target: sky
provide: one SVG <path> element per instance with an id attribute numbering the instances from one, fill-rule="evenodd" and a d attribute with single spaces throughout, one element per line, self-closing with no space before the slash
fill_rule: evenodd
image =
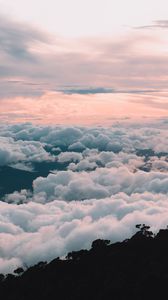
<path id="1" fill-rule="evenodd" d="M 150 0 L 137 2 L 132 0 L 123 1 L 101 0 L 84 1 L 80 0 L 63 1 L 53 0 L 44 1 L 8 0 L 0 0 L 0 37 L 1 41 L 0 48 L 0 100 L 2 104 L 0 114 L 2 121 L 12 122 L 27 121 L 46 123 L 45 118 L 47 114 L 47 123 L 52 123 L 56 118 L 58 123 L 77 124 L 92 124 L 91 118 L 94 114 L 94 123 L 107 123 L 110 118 L 117 117 L 131 117 L 138 112 L 139 117 L 161 117 L 167 115 L 167 84 L 168 40 L 167 36 L 168 24 L 167 1 Z M 53 114 L 41 109 L 42 98 L 44 102 L 43 107 L 49 102 L 53 109 Z M 90 103 L 88 114 L 81 112 L 81 97 L 84 105 Z M 69 98 L 66 116 L 65 109 L 65 101 Z M 74 104 L 77 117 L 73 117 Z M 39 113 L 35 114 L 33 107 Z M 148 105 L 151 104 L 151 113 Z M 154 100 L 151 98 L 155 92 Z M 133 97 L 135 102 L 132 104 Z"/>
<path id="2" fill-rule="evenodd" d="M 61 36 L 71 37 L 94 36 L 108 35 L 115 34 L 116 31 L 123 31 L 124 27 L 141 26 L 150 24 L 155 20 L 163 20 L 167 19 L 167 9 L 168 5 L 166 0 L 156 1 L 158 0 L 143 0 L 139 2 L 131 0 L 124 1 L 120 0 L 116 1 L 112 0 L 85 0 L 87 1 L 79 0 L 73 0 L 69 1 L 65 0 L 51 0 L 47 1 L 33 0 L 28 1 L 24 0 L 16 0 L 15 2 L 11 0 L 1 0 L 0 3 L 2 12 L 18 20 L 24 21 L 52 32 Z"/>

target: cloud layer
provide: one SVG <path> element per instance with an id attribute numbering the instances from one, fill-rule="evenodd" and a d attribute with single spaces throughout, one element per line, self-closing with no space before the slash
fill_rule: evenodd
<path id="1" fill-rule="evenodd" d="M 19 265 L 26 267 L 36 263 L 41 260 L 50 260 L 58 256 L 62 256 L 66 255 L 68 251 L 77 250 L 83 248 L 89 248 L 93 240 L 97 238 L 108 238 L 113 242 L 124 239 L 130 236 L 135 230 L 134 228 L 135 224 L 143 222 L 152 225 L 152 229 L 156 231 L 161 227 L 165 227 L 168 222 L 168 208 L 167 195 L 159 194 L 146 193 L 140 194 L 133 194 L 129 196 L 124 193 L 118 194 L 110 198 L 96 200 L 94 199 L 82 201 L 73 201 L 69 203 L 65 201 L 54 201 L 44 205 L 32 202 L 18 206 L 1 202 L 0 205 L 1 214 L 0 219 L 0 239 L 1 245 L 0 249 L 1 261 L 1 272 L 7 272 L 11 271 Z"/>
<path id="2" fill-rule="evenodd" d="M 108 238 L 113 242 L 125 239 L 135 233 L 135 223 L 145 223 L 151 225 L 154 232 L 168 224 L 168 155 L 167 118 L 159 121 L 138 123 L 126 122 L 117 123 L 110 127 L 92 127 L 36 126 L 29 123 L 13 125 L 0 125 L 0 159 L 1 165 L 17 167 L 20 165 L 33 168 L 36 162 L 52 162 L 56 167 L 47 177 L 38 177 L 32 182 L 33 186 L 32 192 L 27 190 L 17 191 L 7 195 L 0 203 L 0 272 L 6 273 L 11 272 L 19 266 L 27 267 L 36 263 L 41 260 L 50 260 L 58 256 L 64 256 L 70 251 L 90 247 L 92 241 L 97 238 Z M 61 171 L 58 165 L 62 165 Z"/>

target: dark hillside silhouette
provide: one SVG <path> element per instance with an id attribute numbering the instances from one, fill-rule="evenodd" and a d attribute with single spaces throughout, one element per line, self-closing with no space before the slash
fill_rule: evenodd
<path id="1" fill-rule="evenodd" d="M 49 263 L 41 262 L 25 271 L 21 268 L 15 269 L 15 275 L 9 275 L 5 278 L 2 274 L 0 277 L 0 291 L 1 299 L 10 300 L 26 300 L 30 299 L 41 300 L 53 299 L 64 300 L 105 300 L 112 299 L 116 300 L 123 299 L 132 299 L 136 300 L 145 299 L 167 299 L 168 277 L 168 229 L 161 230 L 155 237 L 151 231 L 149 226 L 139 224 L 136 226 L 138 230 L 133 237 L 122 242 L 111 244 L 109 240 L 103 240 L 99 239 L 93 242 L 90 250 L 73 251 L 67 255 L 66 260 L 62 260 L 57 258 Z"/>

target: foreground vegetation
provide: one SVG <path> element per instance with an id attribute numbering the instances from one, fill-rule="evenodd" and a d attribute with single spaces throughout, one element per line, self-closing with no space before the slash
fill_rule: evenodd
<path id="1" fill-rule="evenodd" d="M 57 258 L 49 263 L 42 262 L 30 268 L 24 272 L 21 268 L 15 270 L 15 275 L 9 275 L 5 277 L 0 274 L 0 293 L 1 299 L 12 300 L 25 300 L 29 299 L 42 300 L 50 299 L 67 300 L 87 300 L 91 299 L 95 300 L 122 299 L 132 299 L 136 300 L 143 299 L 164 299 L 167 294 L 168 278 L 168 229 L 160 230 L 158 234 L 154 236 L 149 227 L 144 225 L 136 225 L 138 232 L 131 238 L 120 243 L 110 244 L 110 240 L 97 240 L 92 243 L 92 247 L 89 251 L 85 250 L 75 251 L 68 254 L 66 260 L 62 260 Z"/>

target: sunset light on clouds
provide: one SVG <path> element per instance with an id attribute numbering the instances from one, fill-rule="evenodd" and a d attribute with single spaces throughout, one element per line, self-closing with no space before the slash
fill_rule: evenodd
<path id="1" fill-rule="evenodd" d="M 52 93 L 52 102 L 54 107 L 53 114 L 49 113 L 52 123 L 56 114 L 57 122 L 63 123 L 62 113 L 64 113 L 64 106 L 62 99 L 63 95 L 59 95 L 61 101 L 58 100 L 58 92 L 69 89 L 74 91 L 69 97 L 70 109 L 72 114 L 71 107 L 80 105 L 81 101 L 75 96 L 75 89 L 91 89 L 100 88 L 108 88 L 112 90 L 125 92 L 125 96 L 114 94 L 105 95 L 104 106 L 102 113 L 101 122 L 109 116 L 103 113 L 108 110 L 109 115 L 113 110 L 117 117 L 122 114 L 123 106 L 118 99 L 122 98 L 129 104 L 124 112 L 128 116 L 132 114 L 133 109 L 137 110 L 135 105 L 130 105 L 130 99 L 134 98 L 138 109 L 138 115 L 145 116 L 166 116 L 167 105 L 162 109 L 154 112 L 151 105 L 151 112 L 143 110 L 143 106 L 150 93 L 146 97 L 143 92 L 147 90 L 158 93 L 156 97 L 162 103 L 162 92 L 167 94 L 167 84 L 168 74 L 167 70 L 168 54 L 168 41 L 167 36 L 168 24 L 166 20 L 166 1 L 142 1 L 138 3 L 134 1 L 113 1 L 109 0 L 103 1 L 75 1 L 24 1 L 18 0 L 14 2 L 9 0 L 5 1 L 1 0 L 0 36 L 1 40 L 0 49 L 1 59 L 0 78 L 0 97 L 3 101 L 3 113 L 7 114 L 9 100 L 12 111 L 16 110 L 18 114 L 22 113 L 20 105 L 12 109 L 13 104 L 22 100 L 18 97 L 24 97 L 24 108 L 29 116 L 32 114 L 32 105 L 28 99 L 35 96 L 34 104 L 35 108 L 31 121 L 40 114 L 34 115 L 38 108 L 37 102 L 41 104 L 43 99 L 49 99 L 47 95 Z M 95 93 L 93 106 L 92 103 L 82 119 L 82 124 L 87 123 L 88 118 L 100 109 L 100 93 Z M 55 112 L 55 105 L 59 102 L 59 109 Z M 85 101 L 89 101 L 88 95 Z M 142 108 L 139 107 L 142 100 Z M 96 106 L 96 95 L 97 97 L 97 109 Z M 14 102 L 10 101 L 13 96 Z M 7 102 L 5 109 L 5 98 Z M 67 118 L 64 114 L 66 123 Z"/>
<path id="2" fill-rule="evenodd" d="M 161 93 L 153 93 L 153 97 L 148 93 L 115 93 L 90 95 L 70 94 L 72 95 L 55 92 L 49 92 L 40 96 L 32 98 L 20 97 L 4 99 L 1 100 L 1 108 L 0 117 L 3 122 L 13 123 L 22 122 L 32 122 L 36 124 L 44 124 L 89 125 L 110 125 L 117 121 L 122 121 L 126 120 L 133 121 L 142 121 L 144 117 L 145 119 L 167 117 L 168 103 L 167 99 L 168 93 L 163 94 Z"/>
<path id="3" fill-rule="evenodd" d="M 168 0 L 117 0 L 0 0 L 0 222 L 0 273 L 12 273 L 16 267 L 28 268 L 42 260 L 49 261 L 58 256 L 63 257 L 70 251 L 90 248 L 93 239 L 104 238 L 109 239 L 113 242 L 120 241 L 136 233 L 135 224 L 140 223 L 148 223 L 154 232 L 168 224 L 168 69 Z"/>

